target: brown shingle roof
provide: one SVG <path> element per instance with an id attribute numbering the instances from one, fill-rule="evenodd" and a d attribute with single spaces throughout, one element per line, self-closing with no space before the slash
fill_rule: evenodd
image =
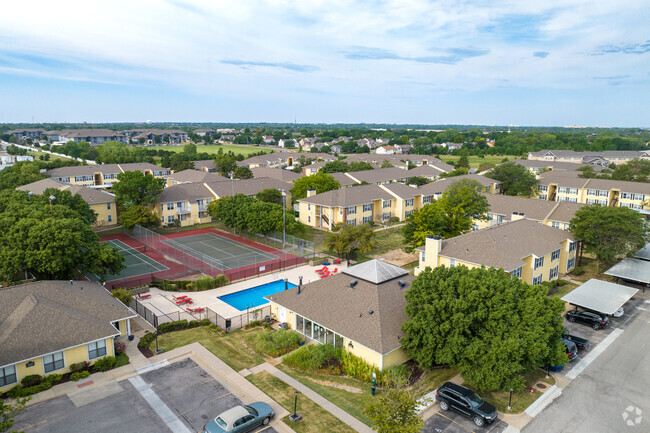
<path id="1" fill-rule="evenodd" d="M 135 316 L 133 312 L 112 296 L 100 284 L 84 281 L 39 281 L 0 290 L 0 348 L 0 366 L 7 365 L 82 344 L 120 334 L 110 323 L 119 320 Z"/>
<path id="2" fill-rule="evenodd" d="M 394 167 L 388 168 L 380 168 L 369 170 L 350 172 L 347 175 L 362 182 L 375 183 L 389 181 L 396 181 L 407 178 L 409 171 Z"/>
<path id="3" fill-rule="evenodd" d="M 426 195 L 431 195 L 437 193 L 442 193 L 454 182 L 459 180 L 464 179 L 474 180 L 480 183 L 484 186 L 489 186 L 493 183 L 499 183 L 499 182 L 481 175 L 471 175 L 466 175 L 457 176 L 441 179 L 437 181 L 421 186 L 422 193 Z"/>
<path id="4" fill-rule="evenodd" d="M 551 212 L 558 203 L 552 201 L 548 201 L 530 198 L 492 194 L 484 194 L 490 207 L 489 213 L 504 215 L 509 218 L 515 212 L 522 214 L 528 219 L 539 221 L 543 221 L 547 215 Z"/>
<path id="5" fill-rule="evenodd" d="M 174 185 L 165 188 L 158 198 L 158 202 L 161 203 L 184 201 L 188 200 L 191 201 L 202 199 L 214 199 L 215 197 L 205 185 L 204 183 L 184 183 L 180 184 Z"/>
<path id="6" fill-rule="evenodd" d="M 113 194 L 100 190 L 77 185 L 72 185 L 50 179 L 44 179 L 16 188 L 18 190 L 25 191 L 29 191 L 39 195 L 49 188 L 54 188 L 60 190 L 67 190 L 74 195 L 80 195 L 89 205 L 103 203 L 111 203 L 115 202 L 115 197 Z"/>
<path id="7" fill-rule="evenodd" d="M 290 189 L 288 183 L 266 177 L 264 178 L 244 179 L 219 182 L 209 182 L 204 184 L 220 198 L 226 196 L 232 196 L 234 189 L 234 194 L 242 194 L 250 196 L 254 195 L 265 189 L 272 188 L 280 190 L 281 189 Z"/>
<path id="8" fill-rule="evenodd" d="M 182 171 L 169 175 L 169 178 L 179 183 L 191 183 L 204 182 L 225 181 L 230 179 L 215 173 L 209 173 L 204 171 L 189 169 L 187 169 Z"/>
<path id="9" fill-rule="evenodd" d="M 293 181 L 302 177 L 300 174 L 288 170 L 276 168 L 271 168 L 257 167 L 251 169 L 255 178 L 266 177 L 286 182 Z"/>
<path id="10" fill-rule="evenodd" d="M 297 201 L 331 207 L 340 206 L 344 207 L 361 205 L 370 203 L 374 200 L 382 199 L 383 200 L 393 200 L 394 198 L 391 194 L 376 185 L 372 184 L 370 185 L 362 185 L 330 191 L 301 199 Z"/>

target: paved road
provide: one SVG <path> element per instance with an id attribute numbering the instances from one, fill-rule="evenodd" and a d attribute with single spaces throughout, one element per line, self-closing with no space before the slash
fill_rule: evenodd
<path id="1" fill-rule="evenodd" d="M 640 291 L 635 297 L 631 311 L 626 307 L 626 318 L 617 324 L 624 332 L 575 379 L 564 389 L 562 395 L 556 399 L 523 430 L 524 433 L 570 432 L 575 433 L 605 433 L 646 432 L 650 431 L 650 300 L 650 291 L 643 295 Z"/>
<path id="2" fill-rule="evenodd" d="M 494 422 L 484 427 L 477 427 L 471 419 L 451 411 L 441 412 L 436 413 L 426 420 L 422 433 L 502 433 L 508 426 L 508 424 L 497 418 Z"/>

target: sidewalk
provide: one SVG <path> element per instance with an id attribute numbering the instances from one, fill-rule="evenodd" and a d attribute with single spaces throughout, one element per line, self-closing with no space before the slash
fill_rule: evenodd
<path id="1" fill-rule="evenodd" d="M 262 371 L 266 371 L 281 380 L 295 389 L 329 412 L 343 422 L 358 432 L 363 433 L 371 433 L 375 431 L 351 415 L 317 393 L 290 376 L 268 363 L 264 363 L 250 369 L 247 373 L 254 374 Z"/>

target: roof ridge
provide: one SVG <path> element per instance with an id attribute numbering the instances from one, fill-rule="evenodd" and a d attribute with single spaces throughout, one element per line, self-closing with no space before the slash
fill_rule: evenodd
<path id="1" fill-rule="evenodd" d="M 38 299 L 34 295 L 34 294 L 29 293 L 1 324 L 0 329 L 0 344 L 4 343 L 13 333 L 16 328 L 20 324 L 27 314 L 33 310 L 38 303 Z"/>

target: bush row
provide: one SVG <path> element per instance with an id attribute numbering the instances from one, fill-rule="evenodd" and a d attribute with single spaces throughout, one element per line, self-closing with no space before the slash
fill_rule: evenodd
<path id="1" fill-rule="evenodd" d="M 159 325 L 157 329 L 159 334 L 202 326 L 208 326 L 212 325 L 209 319 L 206 318 L 199 321 L 197 320 L 187 321 L 186 319 L 178 321 L 168 322 Z M 155 333 L 147 331 L 143 337 L 141 337 L 138 343 L 138 347 L 148 347 L 155 339 Z"/>
<path id="2" fill-rule="evenodd" d="M 201 291 L 221 287 L 226 285 L 230 282 L 225 275 L 219 275 L 216 277 L 205 276 L 193 281 L 181 280 L 163 280 L 150 284 L 151 287 L 156 287 L 165 291 Z"/>
<path id="3" fill-rule="evenodd" d="M 43 377 L 36 375 L 26 376 L 21 382 L 21 384 L 14 386 L 8 393 L 9 398 L 25 397 L 50 389 L 53 385 L 54 382 L 58 382 L 62 380 L 62 376 L 58 374 L 53 374 Z M 29 386 L 24 386 L 25 383 L 34 384 Z"/>

